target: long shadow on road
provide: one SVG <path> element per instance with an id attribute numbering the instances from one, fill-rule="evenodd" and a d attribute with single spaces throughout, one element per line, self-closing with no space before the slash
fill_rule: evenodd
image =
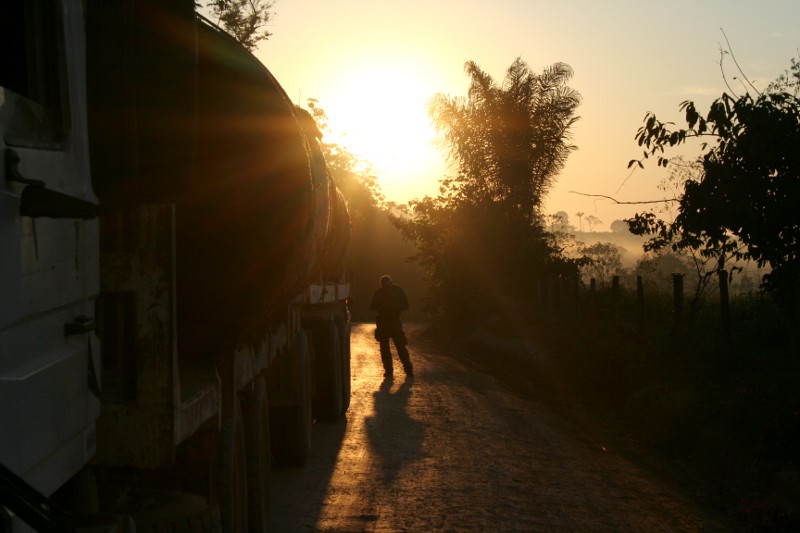
<path id="1" fill-rule="evenodd" d="M 375 526 L 386 500 L 399 475 L 420 457 L 425 436 L 425 427 L 409 415 L 409 403 L 414 396 L 414 380 L 380 380 L 383 372 L 376 344 L 369 324 L 354 325 L 351 348 L 352 356 L 352 389 L 350 409 L 345 417 L 334 424 L 314 424 L 312 446 L 307 464 L 300 468 L 282 468 L 273 470 L 272 497 L 272 530 L 284 533 L 294 533 L 314 531 L 360 531 Z M 322 523 L 328 529 L 320 529 Z"/>
<path id="2" fill-rule="evenodd" d="M 393 380 L 384 380 L 379 388 L 374 394 L 374 415 L 365 418 L 366 433 L 369 446 L 373 453 L 373 458 L 384 487 L 391 486 L 404 466 L 418 459 L 421 453 L 424 436 L 424 428 L 422 424 L 412 419 L 408 414 L 407 407 L 412 394 L 413 380 L 407 380 L 393 390 Z"/>

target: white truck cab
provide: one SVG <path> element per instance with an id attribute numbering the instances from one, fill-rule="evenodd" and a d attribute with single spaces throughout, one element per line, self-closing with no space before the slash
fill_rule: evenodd
<path id="1" fill-rule="evenodd" d="M 50 495 L 85 465 L 95 452 L 94 422 L 99 413 L 99 348 L 94 331 L 94 301 L 99 290 L 97 228 L 92 212 L 94 200 L 89 170 L 84 79 L 83 18 L 81 2 L 33 0 L 4 0 L 0 5 L 0 463 L 44 495 Z"/>

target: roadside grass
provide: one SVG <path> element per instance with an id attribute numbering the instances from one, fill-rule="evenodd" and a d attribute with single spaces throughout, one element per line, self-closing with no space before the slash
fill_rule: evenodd
<path id="1" fill-rule="evenodd" d="M 738 299 L 732 308 L 734 330 L 727 336 L 723 335 L 714 308 L 697 308 L 688 322 L 676 329 L 669 318 L 647 322 L 642 326 L 623 312 L 613 316 L 601 307 L 589 312 L 543 316 L 534 312 L 524 318 L 491 320 L 465 330 L 432 326 L 429 335 L 457 349 L 461 355 L 499 378 L 520 394 L 534 397 L 585 420 L 602 433 L 609 446 L 639 462 L 699 502 L 726 515 L 743 530 L 763 532 L 800 531 L 800 371 L 789 351 L 786 330 L 767 298 Z"/>

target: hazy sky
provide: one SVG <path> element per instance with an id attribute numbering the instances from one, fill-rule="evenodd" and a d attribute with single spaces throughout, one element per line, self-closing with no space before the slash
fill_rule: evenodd
<path id="1" fill-rule="evenodd" d="M 633 138 L 647 111 L 681 124 L 678 106 L 683 100 L 695 100 L 702 110 L 726 89 L 718 66 L 725 32 L 741 68 L 760 89 L 787 68 L 800 47 L 800 0 L 671 0 L 543 1 L 533 0 L 405 0 L 399 3 L 380 0 L 277 0 L 271 29 L 273 36 L 261 45 L 256 54 L 275 75 L 295 102 L 316 98 L 329 115 L 331 127 L 353 151 L 376 164 L 386 197 L 399 202 L 437 192 L 437 181 L 446 171 L 442 157 L 430 143 L 432 136 L 425 105 L 434 94 L 465 95 L 468 83 L 462 66 L 472 59 L 499 82 L 515 58 L 520 56 L 536 72 L 557 61 L 569 64 L 575 72 L 570 85 L 583 95 L 573 139 L 577 147 L 545 204 L 549 212 L 565 210 L 577 225 L 576 211 L 595 215 L 607 225 L 614 220 L 632 215 L 638 208 L 580 197 L 568 191 L 609 195 L 625 201 L 661 198 L 656 186 L 664 170 L 638 171 L 628 179 L 627 162 L 641 153 Z M 729 57 L 724 61 L 729 77 L 739 75 Z"/>

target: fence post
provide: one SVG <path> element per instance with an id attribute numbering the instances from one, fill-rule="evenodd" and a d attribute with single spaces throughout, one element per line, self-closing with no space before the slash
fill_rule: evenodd
<path id="1" fill-rule="evenodd" d="M 562 280 L 560 275 L 556 275 L 554 279 L 554 315 L 559 316 L 563 313 L 563 285 Z"/>
<path id="2" fill-rule="evenodd" d="M 565 296 L 564 291 L 564 279 L 560 276 L 556 276 L 556 314 L 563 315 L 565 309 L 564 300 Z"/>
<path id="3" fill-rule="evenodd" d="M 722 332 L 727 341 L 732 331 L 729 296 L 728 272 L 723 269 L 718 272 L 719 282 L 720 304 Z"/>
<path id="4" fill-rule="evenodd" d="M 537 293 L 536 295 L 538 304 L 540 309 L 545 307 L 545 301 L 544 290 L 543 286 L 544 282 L 541 276 L 537 280 L 536 287 Z"/>
<path id="5" fill-rule="evenodd" d="M 680 330 L 683 320 L 683 287 L 684 275 L 682 274 L 672 273 L 673 289 L 673 333 L 677 334 Z"/>
<path id="6" fill-rule="evenodd" d="M 637 275 L 636 279 L 637 285 L 637 326 L 640 333 L 644 331 L 644 298 L 643 283 L 643 279 L 641 275 Z"/>

